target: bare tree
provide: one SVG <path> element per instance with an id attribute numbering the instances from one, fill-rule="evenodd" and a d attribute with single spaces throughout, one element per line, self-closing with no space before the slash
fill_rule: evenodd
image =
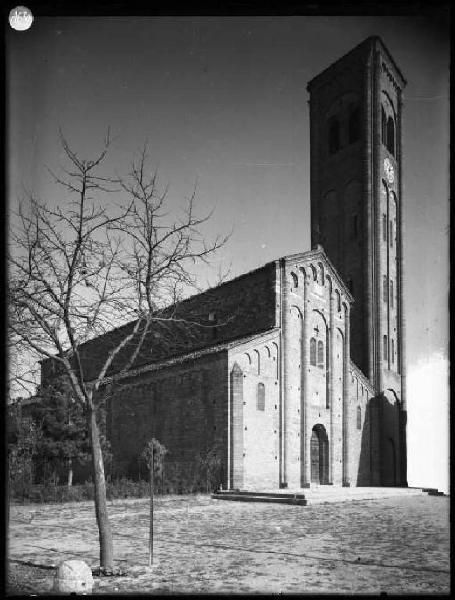
<path id="1" fill-rule="evenodd" d="M 227 241 L 219 237 L 207 245 L 199 229 L 211 215 L 199 219 L 194 213 L 194 192 L 188 200 L 186 208 L 179 219 L 172 219 L 166 208 L 167 190 L 159 192 L 156 173 L 147 176 L 147 152 L 143 150 L 126 177 L 107 178 L 101 172 L 110 142 L 108 134 L 101 152 L 92 160 L 82 160 L 61 134 L 61 143 L 69 165 L 60 175 L 50 172 L 62 196 L 54 203 L 44 202 L 30 195 L 27 205 L 21 205 L 11 228 L 8 257 L 10 278 L 9 293 L 9 339 L 17 356 L 26 353 L 38 360 L 51 359 L 48 363 L 68 378 L 74 397 L 85 410 L 91 447 L 95 495 L 95 508 L 100 540 L 100 566 L 106 568 L 113 567 L 113 542 L 107 510 L 105 477 L 96 407 L 109 376 L 127 372 L 139 357 L 152 321 L 171 321 L 176 317 L 172 305 L 181 298 L 184 288 L 196 285 L 189 268 L 196 262 L 206 260 Z M 103 352 L 89 341 L 111 330 L 118 326 Z"/>
<path id="2" fill-rule="evenodd" d="M 152 322 L 177 322 L 176 312 L 168 309 L 177 307 L 184 291 L 190 289 L 200 290 L 191 268 L 196 262 L 208 263 L 211 256 L 227 242 L 229 236 L 218 236 L 208 244 L 199 228 L 210 219 L 211 213 L 202 217 L 195 214 L 196 185 L 179 217 L 168 214 L 166 203 L 169 188 L 162 189 L 158 184 L 157 171 L 150 173 L 146 146 L 144 147 L 137 160 L 133 161 L 128 176 L 117 180 L 129 201 L 129 205 L 124 217 L 118 221 L 109 224 L 109 230 L 121 233 L 129 242 L 116 264 L 122 273 L 121 279 L 129 290 L 129 297 L 134 298 L 134 311 L 138 316 L 140 336 L 144 340 Z M 135 352 L 131 356 L 130 367 L 143 345 L 138 344 Z M 202 323 L 196 322 L 197 327 L 204 327 Z M 191 324 L 186 317 L 185 324 Z"/>
<path id="3" fill-rule="evenodd" d="M 39 383 L 39 379 L 40 369 L 35 356 L 31 355 L 30 352 L 25 352 L 18 337 L 14 332 L 21 313 L 12 304 L 8 305 L 10 332 L 7 342 L 8 367 L 7 390 L 7 403 L 11 404 L 16 396 L 30 395 Z M 15 277 L 15 273 L 10 273 L 8 284 L 10 298 L 16 297 L 19 292 L 19 284 Z"/>

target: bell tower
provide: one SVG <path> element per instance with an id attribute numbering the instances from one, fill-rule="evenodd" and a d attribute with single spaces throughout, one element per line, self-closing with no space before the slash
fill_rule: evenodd
<path id="1" fill-rule="evenodd" d="M 403 264 L 402 253 L 402 91 L 407 83 L 380 37 L 370 37 L 310 81 L 307 88 L 310 94 L 311 179 L 311 230 L 312 246 L 320 243 L 350 289 L 355 301 L 351 313 L 351 358 L 372 382 L 379 394 L 390 392 L 400 400 L 401 408 L 405 409 L 403 382 L 405 361 L 403 339 L 404 329 L 402 289 Z"/>

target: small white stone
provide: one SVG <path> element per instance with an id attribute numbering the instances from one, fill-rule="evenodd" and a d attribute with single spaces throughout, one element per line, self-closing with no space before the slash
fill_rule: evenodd
<path id="1" fill-rule="evenodd" d="M 90 567 L 83 560 L 68 560 L 60 564 L 54 580 L 54 591 L 66 593 L 76 592 L 83 593 L 91 593 L 94 582 Z"/>

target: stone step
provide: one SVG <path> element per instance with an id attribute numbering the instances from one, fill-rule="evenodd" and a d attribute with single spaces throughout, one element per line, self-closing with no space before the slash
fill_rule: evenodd
<path id="1" fill-rule="evenodd" d="M 307 502 L 305 498 L 277 496 L 279 495 L 271 496 L 263 494 L 259 495 L 254 493 L 249 494 L 247 493 L 238 494 L 234 493 L 215 493 L 210 496 L 214 499 L 231 501 L 252 502 L 290 504 L 295 505 L 306 506 Z"/>
<path id="2" fill-rule="evenodd" d="M 315 489 L 309 489 L 306 493 L 306 497 L 309 501 L 317 498 L 332 499 L 346 499 L 346 500 L 378 498 L 397 496 L 403 496 L 420 495 L 423 493 L 421 489 L 395 488 L 388 487 L 386 488 L 371 488 L 367 489 L 351 488 L 343 489 L 332 492 L 326 492 L 325 490 Z"/>
<path id="3" fill-rule="evenodd" d="M 249 495 L 259 496 L 279 498 L 292 498 L 305 499 L 305 494 L 297 492 L 293 493 L 287 492 L 278 492 L 250 490 L 221 490 L 214 493 L 220 495 Z"/>
<path id="4" fill-rule="evenodd" d="M 211 498 L 239 501 L 281 503 L 288 504 L 299 504 L 303 505 L 364 500 L 370 500 L 400 496 L 428 494 L 441 496 L 445 494 L 433 488 L 387 487 L 358 487 L 322 486 L 296 489 L 284 492 L 276 490 L 221 490 L 213 494 Z"/>

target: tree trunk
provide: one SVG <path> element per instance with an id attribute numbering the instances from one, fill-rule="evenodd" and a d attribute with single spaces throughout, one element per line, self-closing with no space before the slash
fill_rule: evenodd
<path id="1" fill-rule="evenodd" d="M 73 471 L 72 460 L 71 457 L 68 461 L 68 471 L 67 486 L 70 487 L 72 486 L 73 476 Z"/>
<path id="2" fill-rule="evenodd" d="M 99 532 L 100 550 L 100 566 L 107 569 L 113 569 L 113 543 L 112 534 L 107 512 L 106 489 L 103 458 L 101 448 L 99 431 L 94 408 L 88 407 L 88 422 L 90 434 L 92 455 L 92 461 L 94 480 L 95 502 L 95 509 L 98 528 Z"/>

